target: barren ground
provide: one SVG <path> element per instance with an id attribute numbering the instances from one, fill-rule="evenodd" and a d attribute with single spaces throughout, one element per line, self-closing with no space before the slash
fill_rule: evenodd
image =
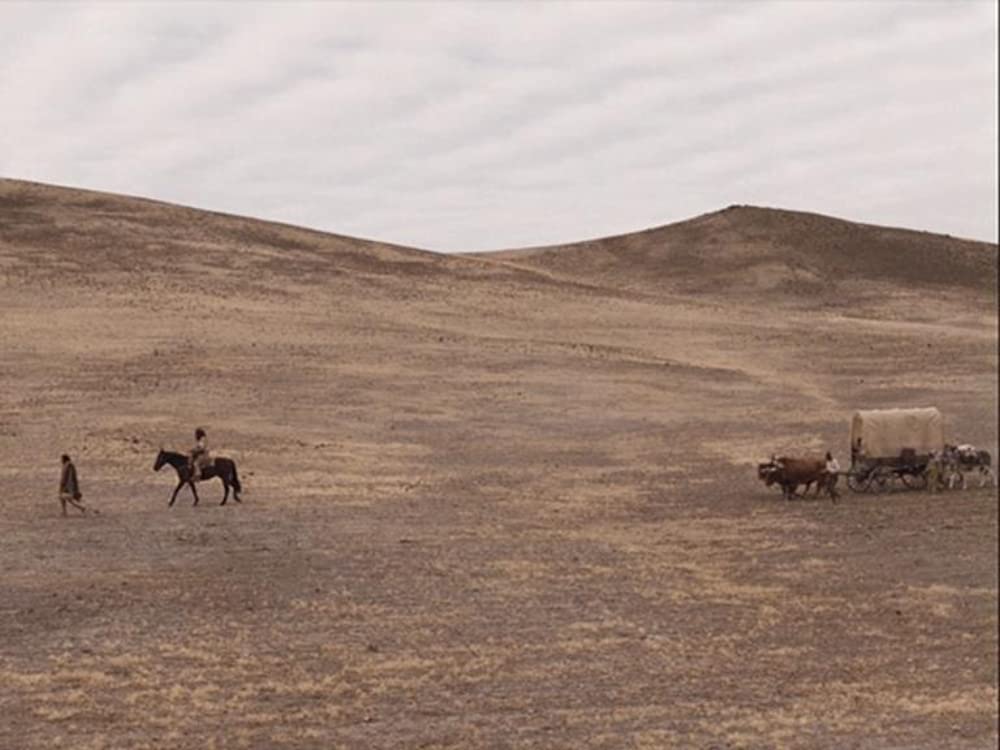
<path id="1" fill-rule="evenodd" d="M 754 464 L 774 451 L 832 449 L 846 465 L 848 420 L 856 408 L 937 405 L 952 437 L 997 451 L 996 246 L 982 284 L 903 277 L 795 288 L 809 272 L 783 260 L 784 286 L 769 285 L 774 257 L 725 292 L 620 284 L 517 256 L 447 258 L 142 202 L 0 181 L 0 748 L 847 748 L 989 748 L 997 746 L 997 492 L 991 489 L 939 494 L 908 492 L 786 502 L 756 480 Z M 237 460 L 245 489 L 243 504 L 220 507 L 221 485 L 201 484 L 198 508 L 186 490 L 169 510 L 172 475 L 151 471 L 158 446 L 186 450 L 198 425 L 206 427 L 214 452 Z M 61 452 L 73 453 L 93 515 L 61 519 L 55 492 Z"/>

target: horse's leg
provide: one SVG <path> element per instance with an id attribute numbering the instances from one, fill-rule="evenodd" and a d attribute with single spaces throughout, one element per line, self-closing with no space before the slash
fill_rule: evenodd
<path id="1" fill-rule="evenodd" d="M 240 497 L 241 485 L 238 476 L 237 468 L 235 462 L 232 462 L 231 466 L 231 470 L 229 473 L 229 481 L 233 488 L 233 497 L 235 501 L 240 503 L 242 502 Z"/>
<path id="2" fill-rule="evenodd" d="M 196 490 L 195 483 L 193 480 L 188 480 L 188 484 L 190 485 L 194 498 L 193 507 L 199 505 L 199 498 L 198 494 Z"/>
<path id="3" fill-rule="evenodd" d="M 184 479 L 180 479 L 174 491 L 168 504 L 168 508 L 173 506 L 179 491 L 184 485 L 187 481 Z"/>
<path id="4" fill-rule="evenodd" d="M 220 505 L 224 506 L 227 501 L 229 496 L 230 486 L 225 476 L 220 475 L 220 479 L 223 483 L 224 487 L 224 496 L 222 501 Z"/>

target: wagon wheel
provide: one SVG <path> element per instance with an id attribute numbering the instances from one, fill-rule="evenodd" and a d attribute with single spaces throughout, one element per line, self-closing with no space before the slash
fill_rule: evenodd
<path id="1" fill-rule="evenodd" d="M 868 491 L 875 494 L 888 493 L 891 489 L 893 473 L 890 467 L 880 466 L 873 471 L 869 480 Z"/>
<path id="2" fill-rule="evenodd" d="M 926 471 L 915 469 L 915 470 L 899 474 L 903 483 L 907 488 L 915 490 L 922 490 L 927 488 L 928 484 L 928 477 Z"/>
<path id="3" fill-rule="evenodd" d="M 848 486 L 853 492 L 860 493 L 866 492 L 871 480 L 872 472 L 858 472 L 852 471 L 847 473 L 846 481 Z"/>

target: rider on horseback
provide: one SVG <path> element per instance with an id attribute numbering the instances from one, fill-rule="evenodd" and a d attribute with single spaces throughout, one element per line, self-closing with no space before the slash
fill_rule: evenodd
<path id="1" fill-rule="evenodd" d="M 205 431 L 201 428 L 197 428 L 195 432 L 196 441 L 190 456 L 190 465 L 192 473 L 192 479 L 195 481 L 200 481 L 204 470 L 212 465 L 212 460 L 207 445 Z"/>

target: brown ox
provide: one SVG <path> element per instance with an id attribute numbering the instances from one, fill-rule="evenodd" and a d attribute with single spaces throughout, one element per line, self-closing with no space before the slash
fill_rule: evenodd
<path id="1" fill-rule="evenodd" d="M 768 487 L 777 484 L 781 487 L 784 499 L 789 500 L 796 495 L 796 490 L 800 484 L 805 486 L 803 493 L 807 492 L 810 485 L 816 481 L 818 488 L 824 485 L 826 478 L 825 461 L 820 458 L 811 458 L 789 457 L 772 457 L 770 462 L 758 464 L 758 476 Z"/>

